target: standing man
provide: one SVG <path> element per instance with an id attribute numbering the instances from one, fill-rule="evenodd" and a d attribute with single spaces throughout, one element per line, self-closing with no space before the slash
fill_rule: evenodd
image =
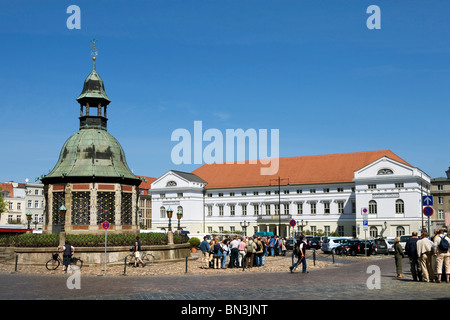
<path id="1" fill-rule="evenodd" d="M 410 264 L 410 269 L 413 279 L 413 281 L 422 281 L 422 273 L 421 271 L 417 249 L 418 233 L 413 231 L 412 236 L 412 237 L 407 240 L 405 247 L 405 253 L 408 255 Z"/>
<path id="2" fill-rule="evenodd" d="M 438 236 L 435 237 L 434 244 L 434 255 L 436 256 L 437 272 L 437 278 L 436 282 L 440 284 L 442 272 L 442 267 L 445 267 L 446 278 L 446 282 L 450 284 L 450 255 L 449 250 L 450 240 L 445 234 L 445 229 L 440 229 Z"/>
<path id="3" fill-rule="evenodd" d="M 204 269 L 208 269 L 209 267 L 209 254 L 210 248 L 207 236 L 204 236 L 203 240 L 200 245 L 200 248 L 202 252 L 202 264 L 203 264 L 201 268 Z"/>
<path id="4" fill-rule="evenodd" d="M 137 267 L 139 262 L 142 263 L 142 266 L 145 267 L 145 263 L 142 260 L 140 256 L 141 246 L 140 238 L 137 235 L 135 245 L 135 262 L 133 266 L 133 267 Z"/>
<path id="5" fill-rule="evenodd" d="M 291 274 L 295 268 L 301 263 L 302 263 L 302 273 L 308 273 L 307 269 L 306 258 L 306 248 L 307 244 L 305 240 L 305 236 L 301 235 L 299 241 L 295 243 L 295 250 L 297 254 L 297 262 L 294 263 L 290 268 Z"/>
<path id="6" fill-rule="evenodd" d="M 270 236 L 269 245 L 268 243 L 270 251 L 270 256 L 274 256 L 275 252 L 274 253 L 275 241 L 275 236 Z"/>
<path id="7" fill-rule="evenodd" d="M 249 237 L 246 247 L 245 265 L 245 267 L 250 268 L 254 267 L 253 266 L 253 262 L 257 247 L 255 242 L 254 242 L 252 237 Z"/>
<path id="8" fill-rule="evenodd" d="M 240 243 L 237 236 L 236 235 L 230 243 L 231 254 L 230 255 L 230 268 L 238 267 L 239 261 L 238 262 L 239 252 L 239 243 Z"/>
<path id="9" fill-rule="evenodd" d="M 425 230 L 421 235 L 421 239 L 417 241 L 417 252 L 419 259 L 421 267 L 422 275 L 422 281 L 427 282 L 433 282 L 434 278 L 434 273 L 432 263 L 432 255 L 433 257 L 432 247 L 433 243 L 428 239 L 428 234 Z"/>

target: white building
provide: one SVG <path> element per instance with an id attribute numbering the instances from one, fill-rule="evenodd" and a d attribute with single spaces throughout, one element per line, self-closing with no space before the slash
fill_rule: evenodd
<path id="1" fill-rule="evenodd" d="M 42 229 L 44 205 L 45 205 L 43 188 L 43 184 L 37 183 L 29 183 L 27 180 L 26 183 L 19 183 L 11 181 L 4 183 L 0 183 L 0 187 L 2 191 L 4 201 L 7 202 L 7 211 L 2 213 L 0 217 L 0 224 L 20 224 L 28 226 L 27 213 L 31 213 L 31 222 L 30 227 L 33 229 Z"/>
<path id="2" fill-rule="evenodd" d="M 364 152 L 287 158 L 279 158 L 279 169 L 276 176 L 260 175 L 262 164 L 210 164 L 204 165 L 190 173 L 171 170 L 152 183 L 152 222 L 153 228 L 167 229 L 168 223 L 166 212 L 169 207 L 173 210 L 172 228 L 176 230 L 177 224 L 176 212 L 182 210 L 181 227 L 193 233 L 246 231 L 250 235 L 258 231 L 270 231 L 282 236 L 290 236 L 294 232 L 310 231 L 313 235 L 321 230 L 327 234 L 336 233 L 341 235 L 361 237 L 392 236 L 408 234 L 421 228 L 422 215 L 421 208 L 421 195 L 429 193 L 430 177 L 388 150 Z M 362 208 L 368 208 L 368 226 L 363 226 Z M 295 221 L 295 227 L 290 226 L 291 220 Z"/>

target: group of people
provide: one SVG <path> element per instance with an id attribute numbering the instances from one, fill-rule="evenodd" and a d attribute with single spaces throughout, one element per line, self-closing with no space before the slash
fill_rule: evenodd
<path id="1" fill-rule="evenodd" d="M 449 248 L 450 240 L 444 229 L 435 231 L 435 235 L 430 238 L 428 232 L 423 231 L 419 239 L 417 232 L 413 232 L 411 238 L 406 242 L 404 251 L 400 243 L 400 239 L 396 237 L 394 247 L 395 251 L 395 255 L 397 278 L 404 278 L 402 270 L 402 259 L 407 255 L 409 259 L 411 273 L 414 281 L 433 282 L 439 283 L 443 280 L 450 284 L 450 252 Z"/>
<path id="2" fill-rule="evenodd" d="M 286 242 L 285 238 L 273 236 L 265 237 L 241 237 L 236 236 L 230 239 L 222 239 L 220 242 L 217 236 L 210 241 L 206 235 L 200 245 L 202 253 L 202 264 L 201 268 L 205 269 L 212 268 L 218 269 L 233 268 L 245 268 L 260 267 L 265 265 L 265 256 L 286 255 Z"/>

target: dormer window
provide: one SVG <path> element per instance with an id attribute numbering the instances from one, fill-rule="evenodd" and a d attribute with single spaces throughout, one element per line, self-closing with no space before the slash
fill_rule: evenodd
<path id="1" fill-rule="evenodd" d="M 394 172 L 390 169 L 380 169 L 377 174 L 380 175 L 394 174 L 392 173 Z"/>
<path id="2" fill-rule="evenodd" d="M 168 183 L 167 181 L 166 187 L 178 186 L 176 185 L 178 184 L 174 181 L 169 181 Z"/>

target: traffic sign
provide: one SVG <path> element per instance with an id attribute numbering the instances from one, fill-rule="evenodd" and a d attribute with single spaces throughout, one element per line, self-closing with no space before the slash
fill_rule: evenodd
<path id="1" fill-rule="evenodd" d="M 293 219 L 291 219 L 290 222 L 289 221 L 291 227 L 295 227 L 296 223 L 297 222 Z"/>
<path id="2" fill-rule="evenodd" d="M 368 226 L 368 220 L 363 220 L 363 226 Z"/>
<path id="3" fill-rule="evenodd" d="M 428 217 L 432 215 L 433 213 L 433 208 L 429 206 L 426 206 L 423 210 L 423 214 Z"/>
<path id="4" fill-rule="evenodd" d="M 110 225 L 108 221 L 105 221 L 105 223 L 104 221 L 102 225 L 103 229 L 107 230 L 108 228 L 109 230 Z"/>
<path id="5" fill-rule="evenodd" d="M 422 205 L 431 206 L 433 205 L 433 196 L 431 195 L 427 195 L 422 197 Z"/>
<path id="6" fill-rule="evenodd" d="M 368 209 L 366 208 L 362 208 L 362 212 L 363 214 L 367 214 L 368 213 Z"/>

